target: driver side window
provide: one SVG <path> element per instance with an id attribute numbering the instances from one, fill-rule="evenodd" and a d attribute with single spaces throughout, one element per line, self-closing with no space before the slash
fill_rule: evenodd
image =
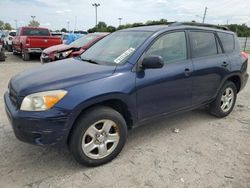
<path id="1" fill-rule="evenodd" d="M 174 62 L 187 59 L 187 54 L 186 41 L 185 32 L 176 32 L 172 33 L 169 33 L 162 36 L 154 42 L 154 43 L 149 49 L 146 54 L 149 55 L 157 55 L 162 57 L 164 61 L 165 64 L 173 63 Z"/>

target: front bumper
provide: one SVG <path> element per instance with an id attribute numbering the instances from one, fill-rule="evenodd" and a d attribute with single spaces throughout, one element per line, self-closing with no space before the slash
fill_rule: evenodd
<path id="1" fill-rule="evenodd" d="M 28 53 L 42 53 L 43 49 L 39 48 L 27 48 Z"/>
<path id="2" fill-rule="evenodd" d="M 4 94 L 5 108 L 8 117 L 11 123 L 16 137 L 21 141 L 37 145 L 58 145 L 65 144 L 69 133 L 68 125 L 69 115 L 62 110 L 54 108 L 48 111 L 40 112 L 29 112 L 17 110 L 10 99 L 8 91 Z"/>

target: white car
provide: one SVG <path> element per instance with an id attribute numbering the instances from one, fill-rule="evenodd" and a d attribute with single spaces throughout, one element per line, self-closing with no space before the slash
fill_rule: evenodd
<path id="1" fill-rule="evenodd" d="M 12 50 L 12 41 L 13 39 L 16 35 L 16 30 L 10 30 L 12 31 L 8 31 L 5 36 L 4 39 L 4 43 L 5 49 L 7 49 L 10 53 Z"/>

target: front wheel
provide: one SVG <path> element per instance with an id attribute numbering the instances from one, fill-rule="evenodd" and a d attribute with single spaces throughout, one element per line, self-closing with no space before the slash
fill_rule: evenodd
<path id="1" fill-rule="evenodd" d="M 96 166 L 104 164 L 112 160 L 119 154 L 123 147 L 126 141 L 127 135 L 127 128 L 126 123 L 122 115 L 116 111 L 111 108 L 107 107 L 97 107 L 87 111 L 81 116 L 76 123 L 70 137 L 69 147 L 75 159 L 81 164 L 88 166 Z"/>
<path id="2" fill-rule="evenodd" d="M 227 81 L 222 87 L 217 96 L 215 100 L 215 101 L 210 104 L 210 109 L 209 109 L 211 114 L 216 116 L 219 117 L 224 117 L 230 114 L 234 107 L 236 101 L 237 95 L 237 89 L 234 83 L 230 81 Z"/>

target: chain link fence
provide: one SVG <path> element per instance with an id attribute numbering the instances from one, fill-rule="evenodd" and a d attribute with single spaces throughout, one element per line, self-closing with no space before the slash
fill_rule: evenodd
<path id="1" fill-rule="evenodd" d="M 240 45 L 242 50 L 247 52 L 250 53 L 250 37 L 239 37 L 239 39 Z"/>

